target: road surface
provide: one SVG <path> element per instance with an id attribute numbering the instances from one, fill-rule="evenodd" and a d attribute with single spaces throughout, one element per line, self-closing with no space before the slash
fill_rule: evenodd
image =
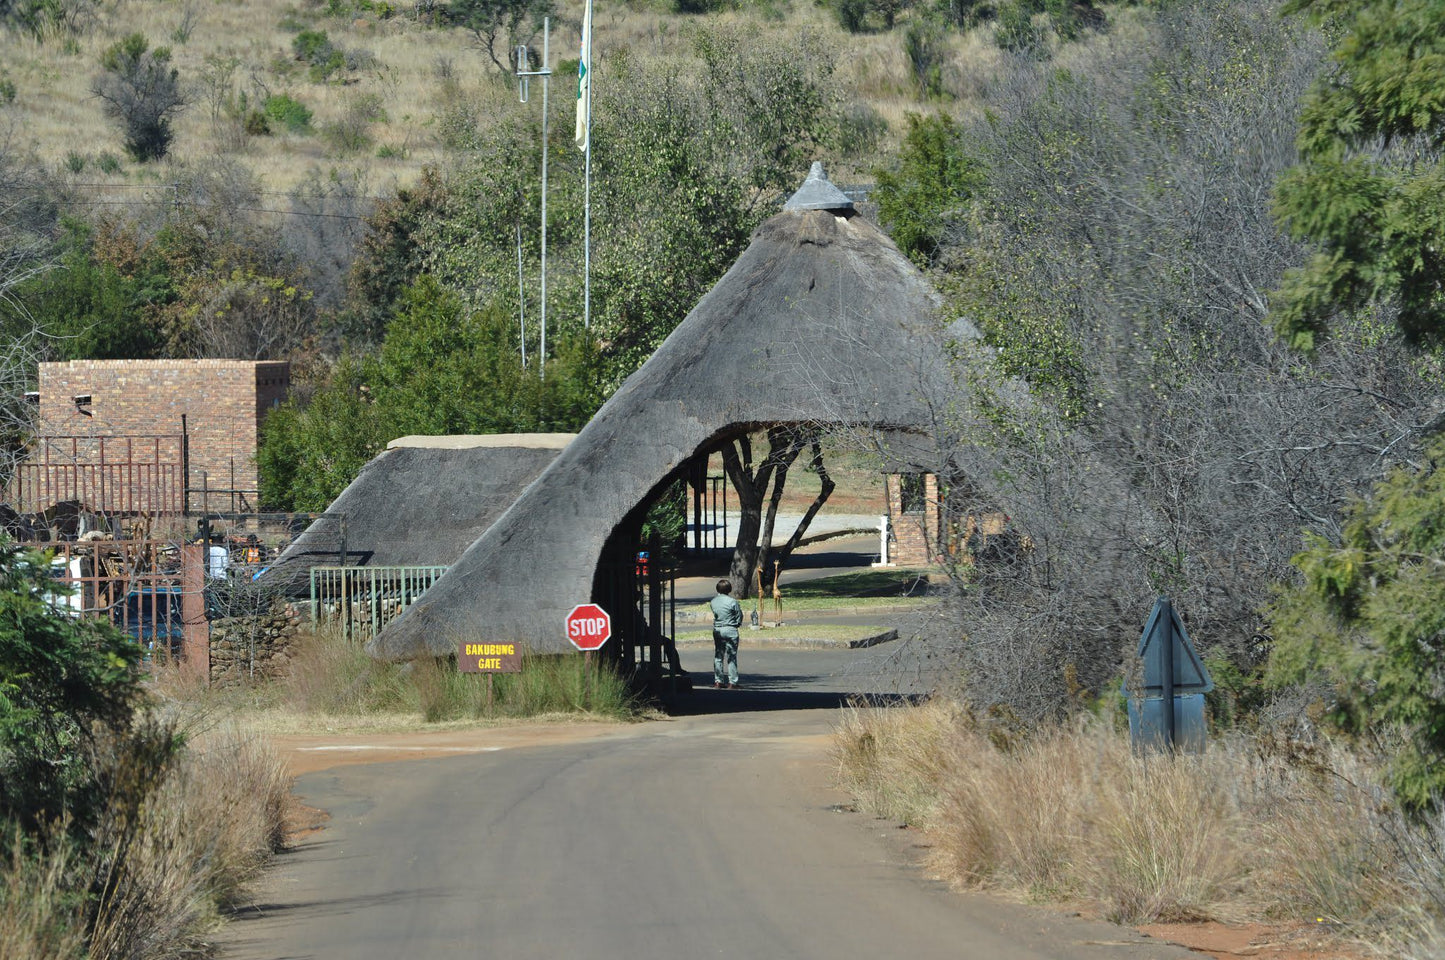
<path id="1" fill-rule="evenodd" d="M 490 751 L 487 730 L 475 734 L 478 752 L 409 761 L 342 766 L 302 776 L 296 788 L 305 800 L 330 812 L 331 822 L 278 860 L 251 906 L 229 927 L 227 956 L 236 960 L 440 960 L 444 958 L 674 960 L 691 957 L 1000 960 L 1187 957 L 1192 955 L 1116 927 L 948 890 L 913 866 L 919 834 L 847 809 L 846 797 L 829 784 L 828 737 L 842 696 L 854 689 L 886 694 L 871 668 L 893 651 L 749 650 L 743 639 L 743 691 L 701 689 L 689 699 L 685 714 L 567 742 L 529 746 L 512 736 Z M 688 649 L 684 662 L 698 680 L 710 679 L 711 652 Z"/>

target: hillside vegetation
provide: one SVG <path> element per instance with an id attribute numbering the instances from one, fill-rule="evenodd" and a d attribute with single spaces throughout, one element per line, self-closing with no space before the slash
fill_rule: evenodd
<path id="1" fill-rule="evenodd" d="M 540 112 L 540 88 L 534 80 L 530 104 L 519 104 L 515 81 L 499 69 L 472 30 L 446 22 L 446 4 L 333 0 L 325 3 L 290 0 L 128 0 L 90 4 L 72 1 L 73 25 L 0 30 L 0 77 L 7 83 L 3 119 L 11 129 L 10 148 L 29 151 L 74 183 L 167 184 L 172 169 L 224 154 L 238 158 L 259 175 L 268 191 L 287 192 L 317 169 L 361 172 L 369 193 L 379 196 L 415 182 L 424 166 L 441 164 L 459 121 L 484 126 Z M 794 43 L 812 34 L 829 50 L 848 100 L 900 130 L 904 114 L 923 105 L 904 50 L 902 31 L 847 33 L 828 8 L 797 0 L 686 16 L 659 5 L 602 2 L 597 5 L 594 30 L 598 85 L 627 82 L 615 66 L 621 61 L 691 65 L 693 37 L 700 28 L 743 27 L 761 42 Z M 174 146 L 161 165 L 140 165 L 127 158 L 119 131 L 105 117 L 91 87 L 105 49 L 131 33 L 141 33 L 154 46 L 168 47 L 188 103 L 174 120 Z M 553 123 L 571 131 L 582 5 L 567 1 L 556 6 L 551 36 Z M 984 85 L 997 52 L 985 37 L 954 32 L 945 37 L 944 91 L 965 101 Z M 540 49 L 540 32 L 529 25 L 521 34 Z M 329 52 L 318 58 L 314 49 L 324 43 Z"/>
<path id="2" fill-rule="evenodd" d="M 1223 783 L 1216 820 L 1232 824 L 1277 806 L 1264 781 L 1223 781 L 1253 751 L 1288 769 L 1279 784 L 1325 784 L 1306 804 L 1357 804 L 1345 848 L 1392 830 L 1438 879 L 1438 812 L 1445 783 L 1445 497 L 1439 481 L 1444 378 L 1445 16 L 1438 0 L 1168 0 L 1110 5 L 1054 0 L 603 3 L 596 19 L 590 314 L 584 314 L 582 160 L 572 141 L 577 6 L 348 0 L 285 4 L 0 1 L 0 329 L 0 453 L 18 457 L 33 429 L 23 397 L 39 358 L 160 356 L 290 358 L 298 377 L 294 399 L 269 416 L 259 459 L 267 504 L 321 509 L 391 437 L 407 433 L 576 430 L 654 350 L 746 247 L 751 233 L 821 158 L 837 182 L 874 181 L 869 210 L 943 294 L 943 322 L 970 320 L 989 349 L 958 343 L 970 365 L 937 397 L 932 464 L 952 541 L 946 673 L 965 708 L 928 728 L 969 738 L 964 760 L 922 756 L 919 794 L 932 804 L 1002 791 L 1034 750 L 1047 770 L 1055 732 L 1086 714 L 1102 717 L 1074 766 L 1113 766 L 1116 811 L 1152 794 L 1113 728 L 1143 618 L 1158 595 L 1172 598 L 1216 678 L 1208 720 L 1233 746 L 1194 771 Z M 549 9 L 558 20 L 549 150 L 547 337 L 540 331 L 541 91 L 517 104 L 504 53 Z M 959 837 L 953 873 L 1027 874 L 1034 866 L 971 859 L 1008 826 Z M 1211 889 L 1186 890 L 1163 915 L 1214 911 L 1243 874 L 1226 862 Z M 1412 878 L 1343 858 L 1337 870 L 1375 878 L 1357 908 L 1392 902 Z M 756 467 L 814 439 L 779 427 L 738 456 Z M 979 514 L 1010 514 L 1007 537 L 965 539 Z M 1073 892 L 1096 880 L 1046 863 L 1042 886 Z M 1123 917 L 1159 899 L 1132 882 L 1117 891 Z M 1439 883 L 1417 890 L 1421 914 L 1439 914 Z M 1037 404 L 998 403 L 1003 383 L 1026 388 Z M 954 777 L 977 766 L 996 779 L 980 786 Z M 1328 788 L 1356 772 L 1367 784 L 1346 794 Z M 1299 895 L 1269 910 L 1324 902 Z"/>

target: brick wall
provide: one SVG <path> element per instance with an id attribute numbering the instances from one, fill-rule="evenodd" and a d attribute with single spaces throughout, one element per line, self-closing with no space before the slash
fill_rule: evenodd
<path id="1" fill-rule="evenodd" d="M 258 481 L 254 459 L 260 426 L 267 412 L 288 394 L 290 376 L 288 363 L 226 360 L 83 360 L 39 364 L 40 428 L 43 435 L 116 436 L 180 435 L 184 415 L 190 440 L 190 487 L 255 491 Z M 76 395 L 90 395 L 89 416 L 72 401 Z M 212 509 L 225 508 L 213 497 Z"/>
<path id="2" fill-rule="evenodd" d="M 898 474 L 885 475 L 885 487 L 889 519 L 892 527 L 894 542 L 890 549 L 890 562 L 900 566 L 923 566 L 933 564 L 939 554 L 941 511 L 938 496 L 937 477 L 926 472 L 922 477 L 923 485 L 921 502 L 905 513 L 903 499 L 903 476 Z"/>

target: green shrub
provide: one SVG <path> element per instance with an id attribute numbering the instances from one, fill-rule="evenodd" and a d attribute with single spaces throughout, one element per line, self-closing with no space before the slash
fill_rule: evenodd
<path id="1" fill-rule="evenodd" d="M 34 837 L 64 810 L 79 837 L 99 819 L 108 799 L 94 750 L 99 735 L 125 736 L 143 696 L 140 684 L 141 649 L 129 637 L 99 620 L 75 620 L 58 613 L 54 598 L 67 592 L 49 578 L 50 557 L 20 547 L 0 538 L 0 760 L 0 827 L 17 828 Z"/>
<path id="2" fill-rule="evenodd" d="M 296 58 L 305 62 L 314 63 L 329 56 L 334 48 L 325 31 L 320 31 L 304 29 L 292 40 L 292 49 Z"/>
<path id="3" fill-rule="evenodd" d="M 998 7 L 995 40 L 998 47 L 1007 51 L 1020 52 L 1035 48 L 1041 41 L 1040 35 L 1033 23 L 1034 5 L 1026 0 L 1008 0 Z"/>
<path id="4" fill-rule="evenodd" d="M 121 163 L 118 157 L 109 151 L 105 151 L 100 154 L 97 159 L 97 164 L 100 170 L 106 174 L 115 174 L 121 172 Z"/>
<path id="5" fill-rule="evenodd" d="M 836 19 L 841 27 L 851 33 L 862 33 L 866 28 L 866 19 L 868 11 L 868 0 L 834 0 L 833 9 Z"/>
<path id="6" fill-rule="evenodd" d="M 888 122 L 872 105 L 859 102 L 844 107 L 839 118 L 837 145 L 843 155 L 851 157 L 872 157 L 888 131 Z"/>
<path id="7" fill-rule="evenodd" d="M 943 95 L 943 67 L 947 57 L 946 30 L 943 24 L 931 18 L 921 18 L 910 21 L 904 33 L 903 47 L 920 94 L 924 99 L 937 99 Z"/>
<path id="8" fill-rule="evenodd" d="M 66 169 L 73 173 L 77 174 L 82 173 L 86 165 L 86 158 L 82 155 L 70 150 L 65 157 L 65 163 Z"/>
<path id="9" fill-rule="evenodd" d="M 312 112 L 303 103 L 285 94 L 268 96 L 263 104 L 264 117 L 268 120 L 279 124 L 291 133 L 305 133 L 311 130 Z"/>
<path id="10" fill-rule="evenodd" d="M 145 37 L 139 33 L 133 33 L 104 50 L 100 61 L 104 72 L 94 80 L 91 90 L 102 101 L 104 112 L 122 125 L 126 151 L 137 161 L 144 162 L 165 157 L 172 140 L 171 117 L 185 106 L 186 101 L 168 48 L 160 47 L 151 50 Z"/>
<path id="11" fill-rule="evenodd" d="M 333 49 L 325 58 L 312 62 L 308 71 L 308 75 L 311 80 L 318 83 L 324 82 L 337 72 L 346 67 L 346 55 L 342 50 Z"/>
<path id="12" fill-rule="evenodd" d="M 15 83 L 7 77 L 0 77 L 0 103 L 6 104 L 10 104 L 14 102 L 17 95 L 17 89 Z"/>

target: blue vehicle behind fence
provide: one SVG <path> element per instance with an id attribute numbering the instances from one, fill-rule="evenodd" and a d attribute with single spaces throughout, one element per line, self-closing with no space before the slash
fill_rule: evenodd
<path id="1" fill-rule="evenodd" d="M 184 648 L 184 636 L 182 588 L 178 586 L 142 586 L 131 589 L 114 615 L 117 626 L 137 640 L 145 650 L 145 659 L 181 659 Z"/>

